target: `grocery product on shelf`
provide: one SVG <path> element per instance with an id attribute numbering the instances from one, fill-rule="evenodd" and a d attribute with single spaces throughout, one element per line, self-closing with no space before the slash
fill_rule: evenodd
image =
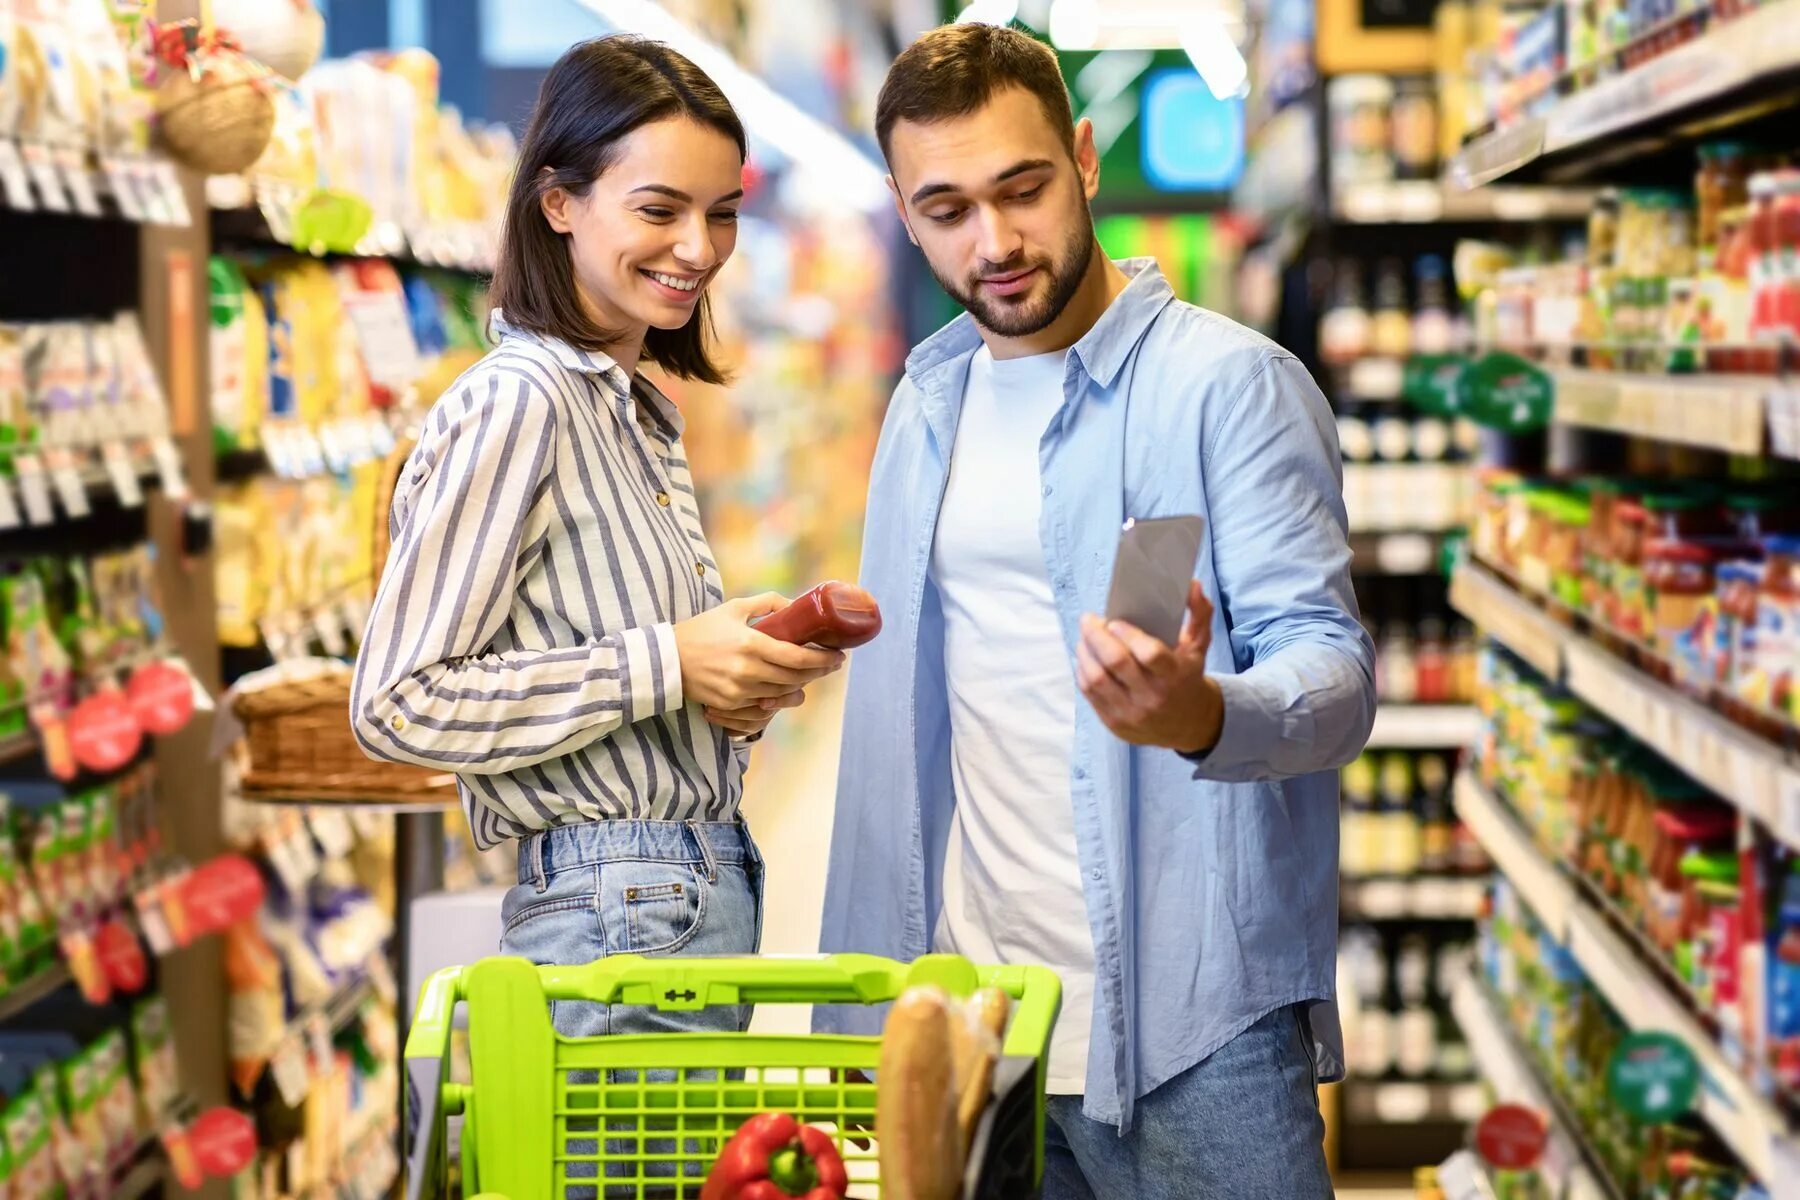
<path id="1" fill-rule="evenodd" d="M 175 497 L 185 493 L 185 482 L 171 441 L 167 402 L 150 360 L 136 315 L 127 311 L 108 321 L 79 320 L 0 325 L 0 488 L 8 492 L 4 505 L 11 520 L 0 520 L 0 528 L 50 525 L 58 519 L 81 520 L 92 512 L 92 488 L 105 485 L 127 507 L 142 506 L 144 479 L 160 475 L 165 490 Z"/>
<path id="2" fill-rule="evenodd" d="M 1541 923 L 1504 878 L 1496 883 L 1491 917 L 1482 923 L 1478 955 L 1488 997 L 1576 1130 L 1586 1154 L 1617 1196 L 1733 1197 L 1758 1195 L 1748 1173 L 1706 1125 L 1691 1115 L 1670 1122 L 1638 1123 L 1608 1091 L 1608 1066 L 1630 1029 L 1584 975 L 1581 966 Z"/>
<path id="3" fill-rule="evenodd" d="M 215 209 L 258 209 L 275 241 L 311 252 L 406 254 L 420 262 L 477 270 L 491 270 L 501 215 L 517 144 L 504 126 L 474 126 L 439 101 L 437 60 L 423 50 L 413 49 L 322 62 L 306 72 L 295 85 L 275 84 L 275 128 L 266 152 L 240 176 L 213 176 L 208 196 Z M 385 131 L 381 140 L 361 135 L 370 126 Z"/>
<path id="4" fill-rule="evenodd" d="M 1455 756 L 1446 753 L 1391 750 L 1369 751 L 1342 769 L 1343 825 L 1340 841 L 1341 869 L 1346 879 L 1426 875 L 1480 875 L 1490 867 L 1479 846 L 1457 825 L 1450 804 L 1450 788 Z"/>
<path id="5" fill-rule="evenodd" d="M 150 86 L 152 72 L 146 5 L 132 0 L 15 0 L 0 17 L 0 206 L 19 211 L 39 210 L 101 218 L 116 212 L 128 219 L 186 226 L 190 217 L 171 163 L 150 157 L 152 119 L 156 106 Z M 106 188 L 97 185 L 96 172 L 105 175 Z"/>
<path id="6" fill-rule="evenodd" d="M 167 640 L 156 587 L 153 550 L 146 544 L 70 557 L 34 556 L 16 563 L 0 581 L 0 634 L 6 650 L 0 665 L 0 728 L 22 733 L 28 728 L 37 740 L 49 772 L 58 779 L 73 779 L 80 771 L 113 772 L 133 761 L 146 736 L 173 734 L 186 725 L 195 708 L 195 686 L 186 665 Z"/>
<path id="7" fill-rule="evenodd" d="M 1756 837 L 1737 807 L 1705 787 L 1504 652 L 1494 650 L 1484 659 L 1482 709 L 1487 721 L 1474 768 L 1485 786 L 1508 802 L 1542 847 L 1610 918 L 1632 934 L 1641 954 L 1671 981 L 1671 990 L 1716 1028 L 1725 1057 L 1748 1078 L 1787 1093 L 1800 1086 L 1800 1024 L 1793 1017 L 1794 972 L 1786 947 L 1796 922 L 1794 851 Z"/>
<path id="8" fill-rule="evenodd" d="M 1466 924 L 1435 929 L 1358 924 L 1345 929 L 1339 937 L 1342 974 L 1354 999 L 1347 1035 L 1348 1068 L 1353 1079 L 1427 1080 L 1454 1083 L 1469 1079 L 1472 1066 L 1468 1049 L 1448 1011 L 1450 982 L 1464 972 L 1472 958 L 1472 929 Z"/>
<path id="9" fill-rule="evenodd" d="M 1470 542 L 1476 556 L 1593 629 L 1597 637 L 1659 680 L 1716 701 L 1725 715 L 1771 738 L 1791 737 L 1800 718 L 1794 681 L 1800 677 L 1800 643 L 1791 634 L 1800 616 L 1800 540 L 1791 485 L 1780 481 L 1735 484 L 1712 480 L 1587 478 L 1567 483 L 1530 482 L 1505 474 L 1485 478 Z"/>

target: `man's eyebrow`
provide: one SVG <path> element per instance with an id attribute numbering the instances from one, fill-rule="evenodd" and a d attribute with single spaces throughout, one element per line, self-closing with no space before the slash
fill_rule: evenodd
<path id="1" fill-rule="evenodd" d="M 1012 165 L 994 176 L 992 182 L 998 184 L 1025 173 L 1054 166 L 1052 160 L 1040 158 L 1021 161 Z M 923 185 L 911 195 L 910 202 L 916 205 L 934 196 L 959 190 L 956 186 L 947 182 L 936 182 Z"/>

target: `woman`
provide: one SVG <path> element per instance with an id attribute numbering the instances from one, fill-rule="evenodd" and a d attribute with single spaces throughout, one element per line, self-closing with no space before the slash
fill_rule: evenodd
<path id="1" fill-rule="evenodd" d="M 716 85 L 687 59 L 654 42 L 612 36 L 572 47 L 545 77 L 510 192 L 492 293 L 499 344 L 432 407 L 393 500 L 393 545 L 358 662 L 350 715 L 369 754 L 454 771 L 478 845 L 519 838 L 519 882 L 504 899 L 502 951 L 543 963 L 578 964 L 614 953 L 752 954 L 760 943 L 762 862 L 737 813 L 748 746 L 780 709 L 800 705 L 805 686 L 842 666 L 840 653 L 790 646 L 755 632 L 748 623 L 785 603 L 778 595 L 728 601 L 700 524 L 676 409 L 638 370 L 646 361 L 682 378 L 724 382 L 711 356 L 707 288 L 734 249 L 746 146 L 742 125 Z M 554 1021 L 564 1035 L 743 1027 L 748 1010 L 673 1014 L 558 1003 Z"/>

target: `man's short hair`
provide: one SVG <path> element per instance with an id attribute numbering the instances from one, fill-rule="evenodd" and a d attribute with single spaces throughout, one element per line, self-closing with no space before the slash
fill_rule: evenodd
<path id="1" fill-rule="evenodd" d="M 890 141 L 893 126 L 900 121 L 929 124 L 971 114 L 982 107 L 997 93 L 1014 86 L 1033 94 L 1071 152 L 1074 145 L 1074 116 L 1057 57 L 1049 47 L 1020 30 L 975 22 L 942 26 L 924 34 L 894 61 L 879 94 L 876 110 L 876 130 L 883 153 L 891 160 Z"/>

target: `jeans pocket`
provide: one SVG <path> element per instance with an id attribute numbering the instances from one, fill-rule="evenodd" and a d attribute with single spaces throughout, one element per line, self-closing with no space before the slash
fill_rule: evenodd
<path id="1" fill-rule="evenodd" d="M 657 862 L 626 861 L 603 864 L 600 873 L 601 921 L 608 929 L 623 930 L 621 953 L 652 954 L 676 954 L 698 936 L 705 923 L 709 888 L 693 864 Z"/>

